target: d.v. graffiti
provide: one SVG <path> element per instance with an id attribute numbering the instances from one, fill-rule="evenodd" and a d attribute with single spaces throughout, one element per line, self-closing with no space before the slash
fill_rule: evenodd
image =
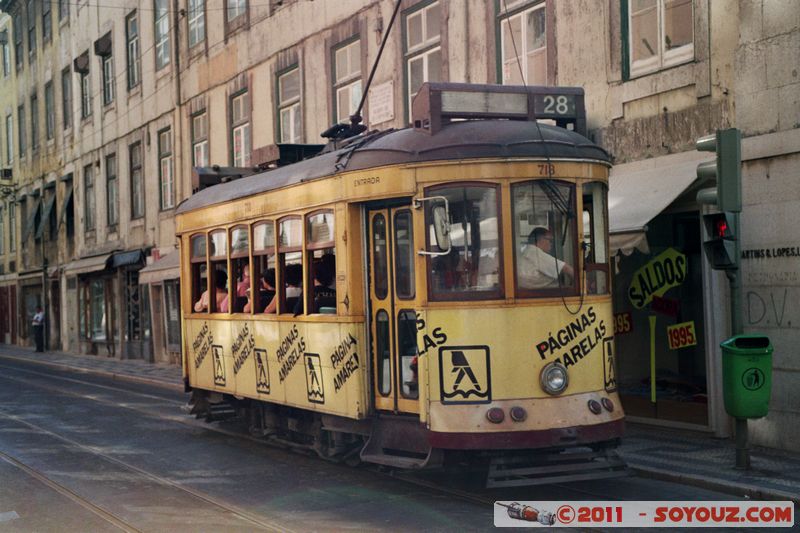
<path id="1" fill-rule="evenodd" d="M 589 307 L 587 312 L 554 333 L 550 332 L 547 338 L 536 344 L 536 348 L 542 361 L 554 355 L 561 354 L 556 359 L 568 367 L 578 363 L 586 355 L 590 354 L 605 336 L 607 329 L 603 320 L 597 320 L 597 316 L 593 307 Z"/>

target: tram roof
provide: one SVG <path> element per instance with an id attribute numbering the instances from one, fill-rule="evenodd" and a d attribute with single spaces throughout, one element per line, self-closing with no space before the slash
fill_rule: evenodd
<path id="1" fill-rule="evenodd" d="M 381 167 L 389 165 L 481 158 L 540 158 L 593 160 L 610 163 L 610 156 L 604 149 L 577 133 L 558 127 L 526 121 L 496 120 L 453 121 L 434 135 L 410 128 L 395 130 L 368 135 L 344 148 L 319 155 L 303 161 L 204 189 L 185 200 L 177 209 L 177 213 L 184 213 L 208 206 L 235 200 L 299 183 L 335 175 L 343 172 Z"/>

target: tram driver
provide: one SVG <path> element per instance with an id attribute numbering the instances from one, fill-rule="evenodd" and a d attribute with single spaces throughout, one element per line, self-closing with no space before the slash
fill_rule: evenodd
<path id="1" fill-rule="evenodd" d="M 555 288 L 559 286 L 559 276 L 563 275 L 567 277 L 564 284 L 569 285 L 574 277 L 574 270 L 572 266 L 552 255 L 554 235 L 550 229 L 540 226 L 533 229 L 528 236 L 528 242 L 521 254 L 521 260 L 518 265 L 518 274 L 521 287 L 528 289 Z"/>

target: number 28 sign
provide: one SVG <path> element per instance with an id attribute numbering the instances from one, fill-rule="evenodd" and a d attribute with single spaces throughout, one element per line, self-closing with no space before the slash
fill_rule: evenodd
<path id="1" fill-rule="evenodd" d="M 690 321 L 667 327 L 667 333 L 670 351 L 690 346 L 693 346 L 697 344 L 694 321 Z"/>

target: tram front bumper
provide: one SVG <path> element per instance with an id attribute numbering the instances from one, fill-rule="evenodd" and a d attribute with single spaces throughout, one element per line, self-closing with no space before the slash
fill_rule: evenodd
<path id="1" fill-rule="evenodd" d="M 603 392 L 590 392 L 561 397 L 494 401 L 488 404 L 444 404 L 433 401 L 430 406 L 429 442 L 434 448 L 455 449 L 494 449 L 537 448 L 585 444 L 612 440 L 621 437 L 624 432 L 624 415 L 617 395 Z M 500 423 L 490 422 L 486 415 L 489 410 L 500 408 L 506 415 Z M 528 416 L 522 421 L 513 421 L 509 414 L 512 407 L 522 407 Z M 601 402 L 604 406 L 597 415 L 588 408 L 591 400 L 599 407 Z M 610 399 L 613 410 L 606 409 Z"/>

